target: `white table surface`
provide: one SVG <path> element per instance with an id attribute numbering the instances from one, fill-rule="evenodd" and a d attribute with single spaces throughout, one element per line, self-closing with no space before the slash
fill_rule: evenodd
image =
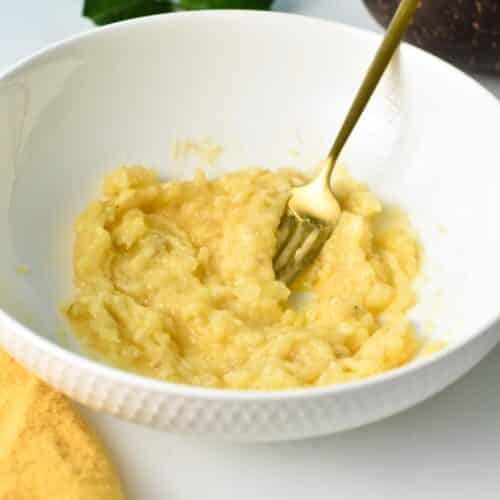
<path id="1" fill-rule="evenodd" d="M 403 500 L 489 500 L 500 499 L 500 346 L 465 377 L 437 396 L 402 414 L 358 430 L 320 439 L 276 445 L 236 445 L 198 441 L 191 438 L 171 435 L 84 411 L 99 429 L 121 471 L 129 500 L 267 499 Z M 47 44 L 91 27 L 91 23 L 80 17 L 81 0 L 31 0 L 27 2 L 0 1 L 0 70 Z M 275 8 L 338 20 L 370 29 L 378 29 L 358 0 L 278 0 Z M 479 81 L 500 97 L 500 78 L 480 77 Z"/>

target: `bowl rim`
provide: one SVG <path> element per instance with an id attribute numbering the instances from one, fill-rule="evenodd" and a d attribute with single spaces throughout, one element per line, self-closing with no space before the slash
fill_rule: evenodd
<path id="1" fill-rule="evenodd" d="M 316 398 L 357 391 L 415 373 L 439 363 L 483 335 L 500 320 L 500 310 L 483 321 L 473 334 L 455 342 L 438 352 L 413 360 L 402 366 L 366 378 L 324 386 L 266 390 L 255 390 L 211 388 L 165 381 L 128 371 L 85 356 L 65 348 L 42 336 L 10 315 L 0 307 L 0 325 L 9 330 L 46 355 L 84 371 L 91 371 L 97 376 L 146 391 L 153 391 L 158 394 L 172 394 L 191 398 L 248 402 L 263 401 L 294 400 L 306 398 Z M 198 18 L 207 20 L 228 18 L 228 21 L 244 18 L 248 22 L 265 19 L 280 23 L 285 22 L 307 23 L 341 31 L 373 42 L 381 39 L 381 34 L 327 19 L 311 17 L 294 13 L 237 9 L 227 10 L 220 9 L 169 13 L 143 17 L 115 23 L 101 27 L 94 27 L 51 44 L 21 59 L 0 72 L 0 84 L 36 63 L 39 59 L 91 38 L 95 38 L 144 24 L 169 23 L 182 22 L 186 19 Z M 402 48 L 403 52 L 425 59 L 434 65 L 440 67 L 456 78 L 460 78 L 472 85 L 500 111 L 499 101 L 493 94 L 464 72 L 445 61 L 417 47 L 403 43 Z"/>

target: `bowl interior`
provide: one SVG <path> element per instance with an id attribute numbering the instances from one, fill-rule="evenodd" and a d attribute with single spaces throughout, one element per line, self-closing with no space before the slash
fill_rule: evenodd
<path id="1" fill-rule="evenodd" d="M 165 179 L 190 176 L 197 162 L 171 158 L 171 146 L 176 140 L 210 138 L 225 150 L 216 164 L 208 169 L 210 175 L 247 165 L 310 167 L 326 153 L 377 45 L 377 36 L 322 21 L 278 14 L 217 12 L 164 16 L 112 26 L 55 47 L 10 72 L 0 82 L 0 308 L 41 335 L 66 346 L 67 338 L 58 334 L 65 327 L 56 309 L 71 290 L 71 224 L 88 199 L 96 195 L 103 175 L 118 164 L 139 163 L 157 167 Z M 496 263 L 500 250 L 500 173 L 496 126 L 500 117 L 498 103 L 474 82 L 442 62 L 410 47 L 404 47 L 390 68 L 345 151 L 343 161 L 356 176 L 365 181 L 389 203 L 396 203 L 406 209 L 421 238 L 425 263 L 420 284 L 420 300 L 412 315 L 420 331 L 429 336 L 458 342 L 477 333 L 500 312 L 500 266 Z M 29 272 L 19 272 L 18 265 L 29 265 Z"/>

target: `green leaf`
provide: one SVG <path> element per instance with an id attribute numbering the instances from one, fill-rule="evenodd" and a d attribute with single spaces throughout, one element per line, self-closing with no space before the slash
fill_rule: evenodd
<path id="1" fill-rule="evenodd" d="M 208 9 L 267 9 L 271 7 L 273 0 L 173 0 L 176 7 L 187 10 Z"/>
<path id="2" fill-rule="evenodd" d="M 171 12 L 173 8 L 170 0 L 85 0 L 83 10 L 83 15 L 91 19 L 98 25 L 102 25 L 131 18 L 157 14 L 167 12 Z"/>
<path id="3" fill-rule="evenodd" d="M 91 19 L 98 25 L 102 25 L 131 18 L 144 16 L 179 10 L 218 9 L 267 9 L 271 7 L 273 0 L 84 0 L 83 15 Z"/>

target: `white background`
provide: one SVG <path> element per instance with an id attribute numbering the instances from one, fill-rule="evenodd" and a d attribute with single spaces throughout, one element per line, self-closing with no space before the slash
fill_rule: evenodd
<path id="1" fill-rule="evenodd" d="M 500 347 L 460 381 L 434 398 L 400 415 L 355 431 L 320 439 L 277 445 L 231 445 L 166 434 L 118 421 L 110 417 L 85 413 L 99 429 L 121 471 L 129 500 L 267 499 L 412 500 L 422 499 L 437 500 L 500 500 Z M 91 23 L 80 17 L 81 0 L 30 0 L 23 2 L 0 0 L 0 70 L 47 44 L 91 27 Z M 358 0 L 278 0 L 275 8 L 342 21 L 371 29 L 378 29 Z M 500 76 L 477 78 L 500 98 Z"/>

